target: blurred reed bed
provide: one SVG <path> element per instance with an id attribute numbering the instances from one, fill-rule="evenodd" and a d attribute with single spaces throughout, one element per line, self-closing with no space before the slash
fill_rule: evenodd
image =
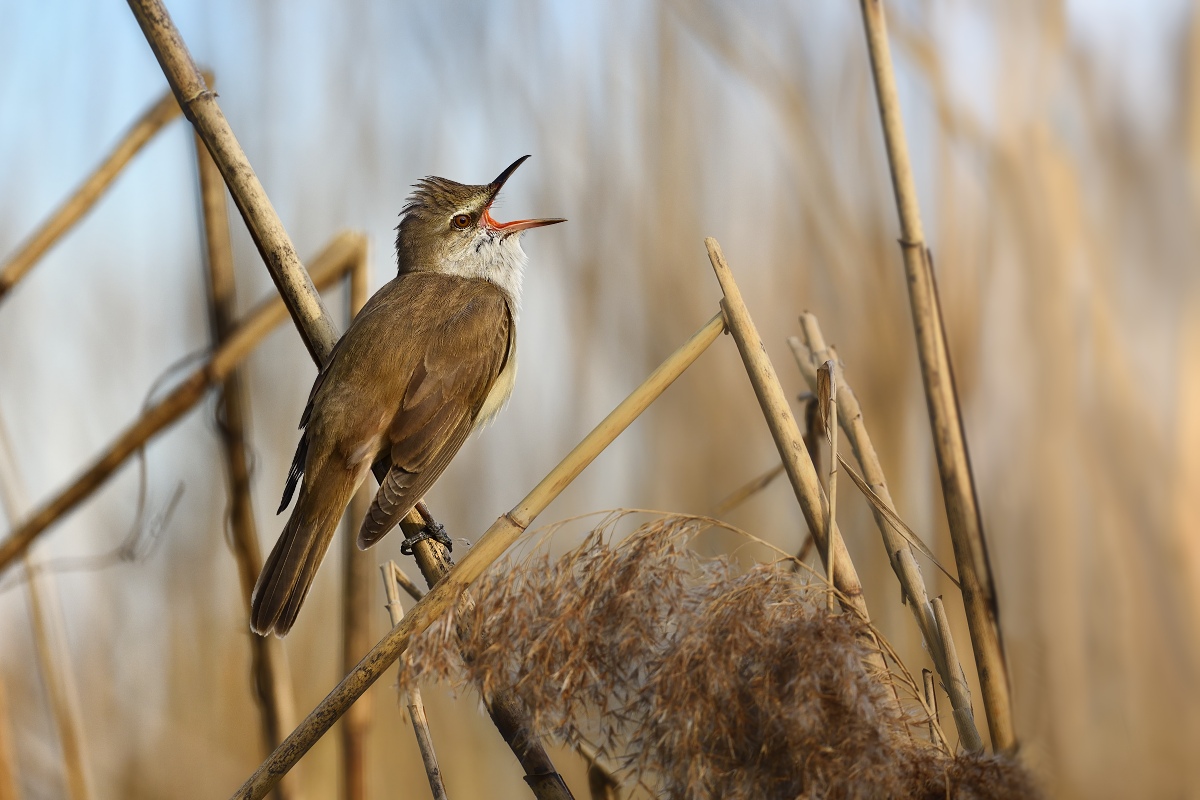
<path id="1" fill-rule="evenodd" d="M 250 30 L 251 56 L 215 42 L 202 57 L 228 75 L 221 100 L 306 254 L 347 220 L 383 243 L 411 179 L 432 172 L 471 179 L 518 151 L 537 153 L 541 185 L 508 206 L 547 208 L 572 219 L 560 242 L 534 253 L 516 397 L 497 425 L 471 444 L 431 498 L 455 536 L 472 537 L 711 310 L 716 294 L 703 267 L 702 235 L 717 234 L 742 270 L 741 285 L 783 378 L 798 393 L 804 384 L 783 356 L 801 311 L 814 310 L 848 365 L 901 516 L 950 562 L 895 239 L 898 233 L 855 7 L 703 2 L 580 6 L 587 33 L 558 38 L 553 4 L 521 0 L 462 15 L 363 0 L 344 12 L 324 12 L 322 34 L 298 49 L 281 23 L 293 10 L 279 3 L 200 14 L 213 30 Z M 1080 29 L 1089 12 L 1028 0 L 1019 3 L 888 2 L 902 92 L 997 579 L 1023 757 L 1057 798 L 1185 797 L 1200 780 L 1191 745 L 1200 738 L 1200 712 L 1191 690 L 1200 671 L 1200 556 L 1193 499 L 1200 482 L 1200 304 L 1195 263 L 1200 175 L 1200 14 L 1190 7 L 1152 43 L 1170 66 L 1150 92 L 1122 81 L 1123 54 L 1093 45 Z M 160 446 L 160 479 L 187 476 L 190 501 L 156 560 L 138 565 L 135 577 L 61 575 L 83 705 L 105 794 L 218 796 L 257 761 L 259 734 L 243 663 L 249 652 L 235 574 L 221 545 L 221 481 L 207 431 L 193 427 Z M 549 514 L 562 516 L 616 504 L 703 510 L 777 461 L 733 350 L 703 360 Z M 140 399 L 144 381 L 100 381 L 94 366 L 40 378 L 14 332 L 40 331 L 50 348 L 76 348 L 97 366 L 132 359 L 123 345 L 164 320 L 118 313 L 112 338 L 88 336 L 69 310 L 134 292 L 141 274 L 116 235 L 83 225 L 79 248 L 107 270 L 79 260 L 69 286 L 33 272 L 0 310 L 1 399 L 8 421 L 19 420 L 17 460 L 37 466 L 60 421 L 82 397 L 115 429 Z M 246 368 L 257 509 L 274 506 L 312 369 L 291 332 L 267 342 Z M 434 737 L 463 745 L 438 750 L 452 795 L 483 796 L 504 781 L 525 792 L 492 728 L 433 690 L 426 695 Z M 915 672 L 925 657 L 859 494 L 842 488 L 837 516 L 864 583 L 873 621 Z M 27 634 L 15 624 L 1 656 L 23 785 L 46 786 L 58 762 Z M 332 568 L 312 597 L 311 624 L 290 639 L 299 708 L 310 708 L 342 672 Z M 419 786 L 420 761 L 391 744 L 411 734 L 379 691 L 367 751 L 370 786 Z M 805 532 L 784 482 L 778 480 L 725 517 L 792 553 Z M 312 796 L 332 795 L 339 776 L 335 741 L 324 740 L 303 763 Z M 270 285 L 246 236 L 234 232 L 241 296 L 261 297 Z M 91 513 L 86 532 L 124 530 L 132 490 L 123 485 Z M 750 565 L 771 551 L 717 530 L 694 545 L 704 555 L 728 552 Z M 292 110 L 276 98 L 278 78 L 297 62 L 321 72 Z M 175 315 L 198 304 L 186 286 L 161 302 Z M 171 591 L 173 602 L 148 618 L 146 593 Z M 390 274 L 388 247 L 374 249 L 376 280 Z M 931 593 L 955 596 L 952 583 L 927 570 Z M 5 619 L 26 619 L 18 593 L 8 593 Z M 957 642 L 968 640 L 956 602 L 947 604 Z M 137 664 L 113 654 L 137 632 Z M 59 286 L 62 305 L 24 303 Z M 135 709 L 120 692 L 153 685 Z M 212 755 L 203 766 L 186 754 L 200 745 Z M 4 253 L 20 238 L 5 221 Z M 265 544 L 276 534 L 259 519 Z"/>

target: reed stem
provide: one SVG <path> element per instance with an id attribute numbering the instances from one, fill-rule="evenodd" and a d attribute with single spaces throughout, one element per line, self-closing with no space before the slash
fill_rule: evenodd
<path id="1" fill-rule="evenodd" d="M 993 749 L 999 752 L 1015 751 L 1017 743 L 1013 720 L 1008 672 L 1001 637 L 998 606 L 982 522 L 929 250 L 925 243 L 916 188 L 909 157 L 891 57 L 882 0 L 861 0 L 862 16 L 901 228 L 901 245 L 919 357 L 947 516 Z"/>

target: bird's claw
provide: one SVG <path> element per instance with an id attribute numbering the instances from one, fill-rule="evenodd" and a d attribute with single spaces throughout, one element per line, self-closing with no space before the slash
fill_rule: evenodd
<path id="1" fill-rule="evenodd" d="M 433 540 L 443 545 L 448 551 L 452 551 L 452 541 L 441 524 L 432 521 L 411 537 L 407 537 L 401 544 L 401 553 L 405 555 L 413 555 L 413 545 L 423 540 Z"/>

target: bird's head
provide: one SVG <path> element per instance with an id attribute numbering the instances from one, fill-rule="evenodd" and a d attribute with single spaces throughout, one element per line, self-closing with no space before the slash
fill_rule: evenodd
<path id="1" fill-rule="evenodd" d="M 417 183 L 402 213 L 402 219 L 397 229 L 396 247 L 399 272 L 432 271 L 491 280 L 519 300 L 520 280 L 525 258 L 519 242 L 521 233 L 529 229 L 566 221 L 558 218 L 497 222 L 489 212 L 505 182 L 529 156 L 523 156 L 508 167 L 493 181 L 484 185 L 465 185 L 440 177 L 428 177 Z"/>

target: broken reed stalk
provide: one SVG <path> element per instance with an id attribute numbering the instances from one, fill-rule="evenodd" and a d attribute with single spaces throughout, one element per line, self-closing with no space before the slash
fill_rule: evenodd
<path id="1" fill-rule="evenodd" d="M 891 565 L 901 586 L 905 599 L 914 616 L 928 651 L 951 701 L 961 744 L 970 752 L 982 750 L 982 742 L 974 721 L 970 695 L 965 684 L 956 682 L 954 677 L 963 674 L 956 654 L 948 654 L 943 648 L 928 590 L 909 543 L 872 502 L 871 508 Z M 863 478 L 878 500 L 898 517 L 878 455 L 871 440 L 859 401 L 840 368 L 837 372 L 837 402 L 841 427 L 863 472 Z M 802 375 L 814 392 L 820 387 L 820 373 L 816 365 L 838 360 L 836 353 L 827 344 L 815 315 L 806 312 L 799 317 L 805 342 L 791 336 L 788 341 Z"/>
<path id="2" fill-rule="evenodd" d="M 960 731 L 968 730 L 974 733 L 974 741 L 969 741 L 960 734 L 961 744 L 970 752 L 981 752 L 984 744 L 975 729 L 975 723 L 969 700 L 969 689 L 959 660 L 942 599 L 938 597 L 932 600 L 941 650 L 945 653 L 950 666 L 950 676 L 945 688 L 952 701 L 952 710 L 956 725 Z M 960 698 L 967 697 L 967 703 L 962 705 Z"/>
<path id="3" fill-rule="evenodd" d="M 0 800 L 20 800 L 19 786 L 20 782 L 13 745 L 13 738 L 5 682 L 0 675 Z"/>
<path id="4" fill-rule="evenodd" d="M 18 248 L 0 268 L 0 301 L 32 268 L 44 253 L 91 209 L 133 157 L 168 123 L 180 114 L 180 107 L 173 94 L 168 91 L 161 99 L 144 112 L 91 175 Z M 205 80 L 212 82 L 212 73 L 203 72 Z"/>
<path id="5" fill-rule="evenodd" d="M 263 338 L 286 318 L 287 313 L 282 301 L 276 296 L 257 305 L 233 331 L 224 344 L 165 397 L 145 410 L 143 414 L 111 443 L 76 480 L 43 505 L 9 534 L 0 544 L 0 572 L 7 568 L 36 538 L 100 487 L 125 461 L 156 435 L 200 402 L 210 387 L 221 383 Z M 363 238 L 357 234 L 343 233 L 335 237 L 314 263 L 313 275 L 320 286 L 328 286 L 353 264 L 358 250 L 365 246 Z"/>
<path id="6" fill-rule="evenodd" d="M 830 449 L 830 463 L 827 481 L 828 493 L 828 512 L 825 532 L 827 543 L 826 563 L 828 579 L 832 586 L 835 582 L 836 547 L 834 547 L 837 537 L 835 522 L 837 494 L 838 430 L 836 396 L 837 392 L 836 361 L 831 359 L 822 364 L 818 372 L 818 403 L 824 412 L 821 416 L 823 420 Z M 831 611 L 833 604 L 833 596 L 830 600 Z"/>
<path id="7" fill-rule="evenodd" d="M 940 726 L 936 688 L 935 673 L 927 668 L 922 668 L 923 689 L 925 704 L 930 713 L 929 732 L 929 740 L 933 742 L 937 741 L 936 734 L 936 726 Z"/>
<path id="8" fill-rule="evenodd" d="M 882 0 L 861 0 L 862 16 L 900 222 L 902 251 L 918 351 L 949 527 L 993 749 L 998 752 L 1014 751 L 1017 743 L 1013 721 L 1009 680 L 1001 638 L 997 601 L 978 502 L 929 251 L 925 243 L 915 183 L 909 159 L 889 45 Z"/>
<path id="9" fill-rule="evenodd" d="M 519 504 L 496 520 L 456 566 L 421 599 L 398 624 L 342 680 L 232 797 L 261 799 L 282 774 L 286 773 L 345 711 L 398 658 L 414 635 L 427 629 L 434 620 L 457 604 L 462 592 L 513 544 L 533 520 L 635 419 L 716 340 L 724 328 L 723 314 L 718 313 L 665 361 L 574 448 Z"/>
<path id="10" fill-rule="evenodd" d="M 196 66 L 180 34 L 161 0 L 129 0 L 129 5 L 184 112 L 216 162 L 249 231 L 315 363 L 324 364 L 338 338 L 337 327 L 314 288 L 283 225 L 201 73 Z M 540 744 L 527 738 L 520 741 L 511 738 L 525 728 L 519 708 L 508 706 L 493 709 L 493 718 L 524 767 L 535 790 L 549 779 L 566 788 Z M 453 566 L 446 548 L 435 542 L 423 539 L 414 546 L 414 557 L 431 586 Z M 426 525 L 419 515 L 412 511 L 400 525 L 407 538 Z M 388 468 L 381 463 L 375 475 L 381 479 Z"/>
<path id="11" fill-rule="evenodd" d="M 446 800 L 446 793 L 430 732 L 423 702 L 419 688 L 413 685 L 408 693 L 409 698 L 408 709 L 418 746 L 434 800 Z M 403 609 L 399 600 L 398 586 L 400 582 L 396 577 L 403 574 L 395 562 L 390 560 L 381 567 L 387 601 L 386 606 L 392 626 L 397 626 L 403 618 Z"/>
<path id="12" fill-rule="evenodd" d="M 405 572 L 397 565 L 393 564 L 394 568 L 393 573 L 394 581 L 411 597 L 415 600 L 419 601 L 425 594 Z"/>
<path id="13" fill-rule="evenodd" d="M 357 547 L 357 526 L 367 513 L 374 495 L 369 484 L 365 481 L 351 499 L 345 518 L 347 530 L 342 538 L 342 675 L 351 670 L 373 644 L 369 624 L 372 601 L 370 588 L 373 582 L 374 555 Z M 366 740 L 371 720 L 371 705 L 365 697 L 349 709 L 341 722 L 341 739 L 343 763 L 343 800 L 363 800 L 367 796 L 366 781 Z M 351 320 L 367 302 L 369 273 L 365 249 L 349 275 L 348 311 Z"/>
<path id="14" fill-rule="evenodd" d="M 323 364 L 338 338 L 336 327 L 306 272 L 284 227 L 201 72 L 197 67 L 163 3 L 158 0 L 129 0 L 129 5 L 171 87 L 180 106 L 211 154 L 229 188 L 232 197 L 308 349 L 318 364 Z"/>
<path id="15" fill-rule="evenodd" d="M 254 587 L 262 562 L 251 494 L 249 459 L 246 444 L 247 401 L 240 368 L 234 368 L 220 385 L 217 406 L 217 426 L 225 458 L 229 503 L 228 510 L 229 542 L 237 567 L 244 608 L 248 616 Z M 199 180 L 211 335 L 214 351 L 228 340 L 236 325 L 235 276 L 224 183 L 208 152 L 196 136 L 194 140 Z M 281 642 L 277 638 L 252 636 L 249 641 L 251 654 L 251 686 L 259 709 L 264 747 L 268 753 L 296 722 L 291 680 Z M 296 780 L 282 781 L 276 792 L 280 800 L 296 800 L 302 793 Z"/>
<path id="16" fill-rule="evenodd" d="M 763 413 L 771 432 L 809 529 L 824 560 L 828 557 L 830 545 L 836 549 L 836 561 L 844 567 L 836 574 L 835 588 L 843 595 L 840 602 L 860 616 L 863 622 L 869 621 L 861 584 L 841 536 L 826 538 L 827 501 L 784 392 L 726 261 L 716 240 L 710 237 L 705 239 L 709 257 L 724 295 L 721 305 Z"/>
<path id="17" fill-rule="evenodd" d="M 26 596 L 39 673 L 46 691 L 61 749 L 63 774 L 68 796 L 73 800 L 87 800 L 93 793 L 88 766 L 90 760 L 86 738 L 83 734 L 82 714 L 77 682 L 72 668 L 64 618 L 53 574 L 42 575 L 31 557 L 26 553 L 21 560 L 26 573 Z M 6 424 L 0 417 L 0 505 L 4 505 L 6 521 L 10 524 L 28 512 L 29 505 L 24 485 L 19 476 Z"/>

